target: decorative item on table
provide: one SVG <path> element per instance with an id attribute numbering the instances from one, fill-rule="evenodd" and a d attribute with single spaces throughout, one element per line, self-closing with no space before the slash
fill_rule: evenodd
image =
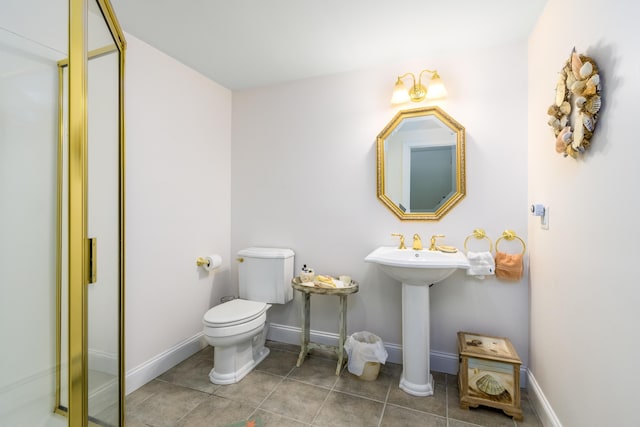
<path id="1" fill-rule="evenodd" d="M 313 282 L 315 277 L 314 269 L 304 264 L 301 271 L 300 275 L 300 279 L 302 283 L 309 282 Z"/>
<path id="2" fill-rule="evenodd" d="M 338 276 L 339 281 L 340 281 L 343 283 L 344 287 L 348 287 L 352 285 L 351 284 L 352 280 L 350 276 L 346 275 L 342 275 Z"/>
<path id="3" fill-rule="evenodd" d="M 350 276 L 339 276 L 341 277 L 350 279 L 349 280 L 348 284 L 339 279 L 326 275 L 316 275 L 314 281 L 315 286 L 322 288 L 336 289 L 348 287 L 352 286 L 351 284 L 351 280 Z"/>

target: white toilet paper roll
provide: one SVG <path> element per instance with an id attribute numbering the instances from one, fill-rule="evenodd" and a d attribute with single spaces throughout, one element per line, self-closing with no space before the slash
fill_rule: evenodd
<path id="1" fill-rule="evenodd" d="M 211 271 L 221 266 L 222 264 L 222 259 L 220 255 L 214 254 L 215 255 L 211 255 L 204 257 L 207 262 L 208 263 L 203 265 L 206 271 Z"/>

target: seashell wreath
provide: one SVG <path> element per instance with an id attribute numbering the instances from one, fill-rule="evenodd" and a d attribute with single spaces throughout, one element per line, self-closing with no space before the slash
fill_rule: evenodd
<path id="1" fill-rule="evenodd" d="M 574 48 L 569 58 L 561 71 L 556 88 L 555 102 L 549 108 L 547 113 L 550 117 L 548 123 L 553 130 L 556 137 L 556 152 L 561 153 L 566 157 L 570 156 L 575 158 L 589 147 L 598 117 L 598 113 L 601 107 L 601 89 L 600 78 L 595 61 L 591 58 L 577 53 Z M 572 100 L 576 108 L 572 115 Z M 572 130 L 572 120 L 575 124 Z"/>

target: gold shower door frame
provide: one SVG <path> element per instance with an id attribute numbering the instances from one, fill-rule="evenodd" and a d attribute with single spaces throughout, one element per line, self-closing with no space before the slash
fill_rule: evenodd
<path id="1" fill-rule="evenodd" d="M 90 263 L 90 246 L 87 228 L 88 172 L 88 158 L 87 87 L 88 59 L 93 55 L 101 55 L 118 50 L 119 54 L 118 76 L 119 138 L 119 267 L 119 345 L 118 354 L 119 388 L 119 420 L 121 427 L 125 424 L 124 347 L 124 314 L 125 228 L 124 224 L 125 200 L 124 174 L 125 170 L 124 111 L 124 52 L 126 44 L 123 34 L 108 0 L 96 0 L 115 43 L 115 48 L 88 52 L 88 0 L 69 0 L 69 60 L 59 62 L 59 92 L 58 205 L 58 265 L 57 282 L 58 290 L 57 343 L 58 347 L 56 399 L 56 412 L 66 414 L 70 426 L 89 426 L 88 399 L 88 310 L 87 287 L 89 283 Z M 62 282 L 61 278 L 62 186 L 62 164 L 64 129 L 62 109 L 63 101 L 63 83 L 62 70 L 64 66 L 68 68 L 68 252 L 68 411 L 60 411 L 60 379 L 61 314 L 61 299 Z"/>

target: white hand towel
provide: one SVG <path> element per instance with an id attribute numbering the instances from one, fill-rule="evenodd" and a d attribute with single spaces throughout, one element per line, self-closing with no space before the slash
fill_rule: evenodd
<path id="1" fill-rule="evenodd" d="M 488 275 L 495 275 L 495 261 L 493 256 L 489 251 L 483 252 L 477 252 L 467 251 L 467 257 L 470 263 L 470 267 L 467 271 L 467 275 L 474 276 L 480 279 L 484 279 Z"/>

